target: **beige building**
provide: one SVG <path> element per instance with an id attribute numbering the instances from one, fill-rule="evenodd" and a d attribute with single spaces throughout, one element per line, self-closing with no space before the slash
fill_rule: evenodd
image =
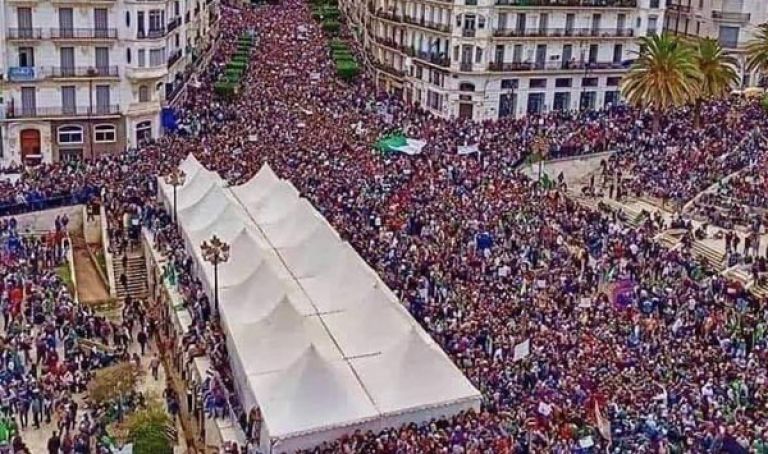
<path id="1" fill-rule="evenodd" d="M 146 139 L 162 136 L 161 110 L 183 88 L 184 74 L 190 66 L 210 45 L 217 32 L 217 3 L 212 0 L 5 0 L 0 9 L 0 62 L 2 66 L 2 102 L 0 110 L 0 163 L 34 163 L 83 158 L 124 151 Z"/>
<path id="2" fill-rule="evenodd" d="M 744 52 L 746 44 L 754 38 L 754 34 L 757 26 L 768 21 L 768 1 L 764 0 L 668 0 L 664 28 L 667 32 L 683 36 L 715 38 L 726 48 L 734 52 L 740 65 L 739 71 L 742 78 L 742 87 L 755 85 L 759 82 L 755 74 L 750 74 L 744 69 L 746 58 Z"/>
<path id="3" fill-rule="evenodd" d="M 493 119 L 557 110 L 598 109 L 619 102 L 619 82 L 638 49 L 637 37 L 661 31 L 664 11 L 662 0 L 340 0 L 340 8 L 345 12 L 364 47 L 369 64 L 374 68 L 379 86 L 397 93 L 410 102 L 417 103 L 439 115 L 471 118 L 476 120 Z"/>

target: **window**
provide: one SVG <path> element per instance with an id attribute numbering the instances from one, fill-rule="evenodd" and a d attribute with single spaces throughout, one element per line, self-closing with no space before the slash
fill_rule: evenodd
<path id="1" fill-rule="evenodd" d="M 719 31 L 719 35 L 718 40 L 721 45 L 726 48 L 733 48 L 737 47 L 738 40 L 740 28 L 738 27 L 724 26 L 720 26 Z"/>
<path id="2" fill-rule="evenodd" d="M 441 109 L 441 98 L 439 94 L 435 92 L 427 90 L 427 106 L 432 109 L 439 110 Z"/>
<path id="3" fill-rule="evenodd" d="M 558 111 L 565 111 L 570 110 L 570 92 L 559 92 L 554 94 L 553 110 Z"/>
<path id="4" fill-rule="evenodd" d="M 582 79 L 582 87 L 597 87 L 598 85 L 598 80 L 600 80 L 596 77 L 588 77 Z"/>
<path id="5" fill-rule="evenodd" d="M 658 0 L 650 0 L 650 8 L 658 9 L 659 7 L 660 1 Z"/>
<path id="6" fill-rule="evenodd" d="M 620 95 L 620 91 L 607 91 L 605 94 L 605 105 L 607 106 L 611 105 L 612 106 L 619 104 Z"/>
<path id="7" fill-rule="evenodd" d="M 57 131 L 58 135 L 58 143 L 63 145 L 72 144 L 83 144 L 83 129 L 81 126 L 69 125 L 59 127 Z"/>
<path id="8" fill-rule="evenodd" d="M 131 50 L 132 49 L 128 48 L 126 50 L 126 61 L 129 65 L 131 62 Z"/>
<path id="9" fill-rule="evenodd" d="M 483 49 L 480 47 L 476 47 L 475 50 L 475 63 L 480 63 L 482 60 Z"/>
<path id="10" fill-rule="evenodd" d="M 518 88 L 519 84 L 518 79 L 502 79 L 501 82 L 501 89 L 510 90 L 514 90 Z"/>
<path id="11" fill-rule="evenodd" d="M 622 44 L 616 44 L 614 45 L 613 56 L 613 64 L 617 64 L 621 63 L 623 54 L 623 48 Z"/>
<path id="12" fill-rule="evenodd" d="M 143 67 L 142 68 L 146 66 L 146 50 L 144 49 L 139 49 L 138 52 L 138 59 L 137 63 L 139 67 Z"/>
<path id="13" fill-rule="evenodd" d="M 165 27 L 164 22 L 164 11 L 160 10 L 151 10 L 149 13 L 149 31 L 163 31 Z"/>
<path id="14" fill-rule="evenodd" d="M 125 21 L 126 27 L 130 27 L 131 22 L 130 17 L 130 12 L 127 11 L 125 14 Z"/>
<path id="15" fill-rule="evenodd" d="M 606 86 L 618 86 L 620 82 L 621 78 L 619 77 L 608 77 L 606 81 Z"/>
<path id="16" fill-rule="evenodd" d="M 176 33 L 175 36 L 175 47 L 178 48 L 180 47 L 180 37 L 179 33 Z"/>
<path id="17" fill-rule="evenodd" d="M 145 141 L 151 139 L 152 135 L 152 126 L 151 121 L 146 121 L 136 124 L 136 134 L 137 144 Z"/>
<path id="18" fill-rule="evenodd" d="M 64 114 L 73 115 L 76 113 L 76 86 L 61 86 L 62 102 L 62 109 Z"/>
<path id="19" fill-rule="evenodd" d="M 19 47 L 18 52 L 18 62 L 20 67 L 34 67 L 35 62 L 34 57 L 34 47 Z"/>
<path id="20" fill-rule="evenodd" d="M 546 88 L 547 86 L 547 79 L 543 78 L 538 78 L 536 79 L 532 79 L 531 78 L 529 87 L 533 89 L 536 88 Z"/>
<path id="21" fill-rule="evenodd" d="M 474 92 L 475 90 L 475 85 L 471 83 L 466 82 L 462 82 L 459 86 L 459 90 L 461 91 L 468 92 Z"/>
<path id="22" fill-rule="evenodd" d="M 151 49 L 150 52 L 149 66 L 153 67 L 160 66 L 165 64 L 165 48 L 158 49 Z"/>
<path id="23" fill-rule="evenodd" d="M 32 9 L 28 7 L 17 7 L 17 21 L 19 29 L 24 30 L 24 34 L 31 37 L 32 35 Z"/>
<path id="24" fill-rule="evenodd" d="M 36 87 L 22 87 L 21 89 L 22 113 L 26 115 L 36 115 Z"/>
<path id="25" fill-rule="evenodd" d="M 145 85 L 141 85 L 139 88 L 138 96 L 139 100 L 139 102 L 149 102 L 150 100 L 149 88 Z"/>
<path id="26" fill-rule="evenodd" d="M 97 113 L 104 114 L 110 113 L 110 85 L 95 85 L 95 96 Z"/>
<path id="27" fill-rule="evenodd" d="M 648 16 L 648 22 L 647 33 L 648 35 L 652 35 L 657 34 L 657 24 L 658 18 L 655 16 Z"/>
<path id="28" fill-rule="evenodd" d="M 110 124 L 100 124 L 94 126 L 94 141 L 97 143 L 111 143 L 116 141 L 116 127 Z"/>
<path id="29" fill-rule="evenodd" d="M 558 88 L 568 88 L 572 86 L 572 79 L 570 78 L 557 78 L 555 82 L 555 87 Z"/>

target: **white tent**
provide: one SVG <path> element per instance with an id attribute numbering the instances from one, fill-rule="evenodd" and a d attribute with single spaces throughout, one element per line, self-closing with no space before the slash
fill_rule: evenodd
<path id="1" fill-rule="evenodd" d="M 275 450 L 279 452 L 292 452 L 301 448 L 309 448 L 327 439 L 328 435 L 339 436 L 378 418 L 378 412 L 346 361 L 331 361 L 321 355 L 315 347 L 311 345 L 306 352 L 287 369 L 279 373 L 259 375 L 251 378 L 255 395 L 266 396 L 258 401 L 265 423 L 263 428 L 266 436 L 261 437 L 263 447 L 269 452 L 271 440 L 278 440 Z"/>
<path id="2" fill-rule="evenodd" d="M 179 191 L 179 219 L 187 245 L 197 263 L 206 292 L 213 300 L 213 269 L 202 258 L 200 244 L 215 234 L 231 246 L 230 260 L 219 267 L 219 307 L 237 390 L 247 412 L 257 406 L 263 415 L 262 447 L 265 452 L 288 452 L 317 445 L 357 430 L 376 430 L 401 423 L 425 421 L 436 415 L 451 414 L 479 406 L 480 395 L 423 331 L 374 271 L 290 183 L 280 179 L 265 165 L 248 184 L 227 188 L 219 176 L 199 166 L 192 156 L 182 163 L 192 176 Z M 386 379 L 374 376 L 377 369 Z M 435 385 L 428 390 L 427 380 Z"/>
<path id="3" fill-rule="evenodd" d="M 353 367 L 364 383 L 376 406 L 387 418 L 387 425 L 397 425 L 413 420 L 409 413 L 419 413 L 418 419 L 423 421 L 472 408 L 479 409 L 480 397 L 479 392 L 469 383 L 461 372 L 434 343 L 427 343 L 417 330 L 413 329 L 401 338 L 397 344 L 380 354 L 351 359 Z"/>
<path id="4" fill-rule="evenodd" d="M 284 370 L 301 357 L 309 347 L 314 345 L 324 358 L 342 359 L 338 349 L 328 337 L 319 318 L 315 316 L 303 316 L 296 309 L 288 297 L 284 297 L 272 310 L 257 322 L 234 325 L 229 336 L 229 351 L 233 358 L 233 366 L 236 382 L 244 397 L 243 408 L 251 408 L 258 403 L 257 397 L 249 387 L 248 376 L 277 372 Z"/>
<path id="5" fill-rule="evenodd" d="M 236 196 L 242 201 L 244 205 L 249 206 L 257 203 L 269 194 L 274 185 L 281 181 L 273 171 L 269 165 L 265 164 L 249 181 L 242 185 L 232 188 Z"/>
<path id="6" fill-rule="evenodd" d="M 178 168 L 185 173 L 185 184 L 181 186 L 177 187 L 177 194 L 184 187 L 189 185 L 199 171 L 208 172 L 204 168 L 194 156 L 191 152 L 180 164 Z M 159 193 L 165 201 L 171 204 L 173 195 L 173 186 L 165 183 L 165 180 L 162 176 L 158 178 L 158 187 Z"/>

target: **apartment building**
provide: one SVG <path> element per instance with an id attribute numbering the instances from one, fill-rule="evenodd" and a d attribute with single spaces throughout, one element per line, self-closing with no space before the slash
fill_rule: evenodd
<path id="1" fill-rule="evenodd" d="M 377 83 L 382 88 L 398 93 L 410 102 L 417 103 L 441 116 L 471 118 L 476 120 L 493 119 L 557 110 L 596 109 L 619 102 L 619 81 L 634 57 L 639 36 L 662 31 L 664 7 L 662 0 L 365 0 L 340 0 L 340 5 L 363 44 L 369 63 L 375 70 Z"/>
<path id="2" fill-rule="evenodd" d="M 764 0 L 667 0 L 667 12 L 664 23 L 664 30 L 670 33 L 688 37 L 707 37 L 717 39 L 721 45 L 732 52 L 738 61 L 742 87 L 753 86 L 759 84 L 759 78 L 754 73 L 750 74 L 745 67 L 746 60 L 745 49 L 748 42 L 753 39 L 758 25 L 768 21 L 768 1 Z"/>
<path id="3" fill-rule="evenodd" d="M 212 0 L 5 0 L 0 10 L 0 49 L 3 75 L 0 114 L 0 163 L 22 163 L 29 164 L 95 157 L 102 154 L 122 152 L 146 139 L 162 135 L 161 109 L 181 89 L 185 71 L 202 56 L 217 33 L 217 5 Z"/>

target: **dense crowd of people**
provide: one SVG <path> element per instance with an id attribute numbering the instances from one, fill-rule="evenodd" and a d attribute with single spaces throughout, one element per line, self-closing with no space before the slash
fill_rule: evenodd
<path id="1" fill-rule="evenodd" d="M 180 289 L 194 324 L 183 340 L 186 351 L 209 355 L 218 374 L 205 380 L 205 412 L 214 417 L 233 411 L 248 426 L 229 379 L 224 335 L 169 216 L 155 199 L 157 176 L 165 174 L 189 152 L 234 184 L 248 180 L 265 161 L 300 189 L 375 269 L 485 396 L 482 411 L 370 433 L 355 433 L 310 451 L 320 453 L 353 452 L 411 453 L 428 452 L 563 452 L 607 450 L 611 452 L 765 452 L 768 447 L 768 337 L 768 307 L 694 258 L 687 243 L 677 250 L 664 250 L 652 237 L 668 225 L 653 215 L 637 228 L 627 228 L 616 215 L 592 212 L 520 175 L 516 170 L 537 137 L 547 137 L 552 158 L 615 149 L 606 165 L 626 194 L 648 194 L 680 205 L 720 179 L 764 157 L 761 136 L 768 120 L 759 106 L 730 99 L 703 105 L 703 127 L 697 129 L 687 108 L 669 114 L 655 134 L 649 113 L 621 106 L 598 112 L 558 113 L 488 122 L 438 118 L 376 90 L 365 76 L 350 86 L 336 79 L 324 36 L 300 0 L 284 0 L 282 4 L 240 9 L 224 8 L 220 25 L 222 37 L 211 64 L 186 91 L 179 107 L 180 131 L 125 155 L 104 157 L 84 163 L 46 165 L 22 176 L 19 182 L 0 187 L 0 199 L 13 207 L 38 208 L 42 196 L 99 198 L 108 211 L 115 251 L 128 247 L 137 223 L 152 231 L 157 246 L 169 260 L 165 277 Z M 243 32 L 254 32 L 256 43 L 242 93 L 234 100 L 217 99 L 210 87 Z M 378 137 L 397 129 L 428 143 L 419 156 L 385 155 L 370 151 Z M 514 346 L 528 340 L 531 356 L 514 362 Z M 51 310 L 78 312 L 61 296 Z M 479 153 L 458 155 L 458 146 L 478 144 Z"/>

